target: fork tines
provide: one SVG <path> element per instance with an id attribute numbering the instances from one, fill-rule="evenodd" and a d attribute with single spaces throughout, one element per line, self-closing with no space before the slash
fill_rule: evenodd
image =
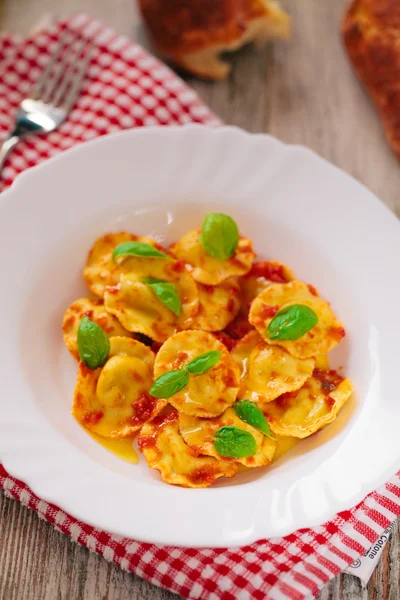
<path id="1" fill-rule="evenodd" d="M 62 35 L 37 82 L 33 92 L 31 98 L 63 109 L 69 112 L 72 108 L 79 94 L 83 79 L 92 56 L 93 43 L 83 38 L 76 33 L 66 30 Z"/>

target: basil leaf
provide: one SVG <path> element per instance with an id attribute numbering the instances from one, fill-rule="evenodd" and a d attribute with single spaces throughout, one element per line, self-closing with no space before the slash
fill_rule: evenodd
<path id="1" fill-rule="evenodd" d="M 253 402 L 245 399 L 245 400 L 236 401 L 233 407 L 236 413 L 241 420 L 257 429 L 272 440 L 277 440 L 271 435 L 270 426 L 265 416 L 258 406 Z"/>
<path id="2" fill-rule="evenodd" d="M 222 456 L 233 458 L 242 458 L 255 455 L 257 451 L 257 445 L 255 439 L 251 433 L 233 426 L 224 426 L 216 432 L 214 442 L 215 450 Z"/>
<path id="3" fill-rule="evenodd" d="M 156 398 L 167 399 L 184 389 L 189 384 L 189 376 L 186 370 L 174 370 L 165 373 L 157 378 L 150 389 L 150 394 Z"/>
<path id="4" fill-rule="evenodd" d="M 108 358 L 110 350 L 110 342 L 108 336 L 100 326 L 85 315 L 81 320 L 79 325 L 77 338 L 78 348 L 80 359 L 88 368 L 94 370 L 104 365 Z"/>
<path id="5" fill-rule="evenodd" d="M 115 247 L 112 257 L 115 262 L 118 257 L 129 256 L 151 258 L 155 257 L 160 258 L 170 258 L 149 244 L 141 242 L 124 242 Z"/>
<path id="6" fill-rule="evenodd" d="M 221 357 L 221 352 L 217 350 L 213 350 L 200 355 L 188 363 L 186 368 L 190 373 L 198 375 L 203 374 L 207 372 L 218 363 Z"/>
<path id="7" fill-rule="evenodd" d="M 239 234 L 237 226 L 235 222 L 230 216 L 219 213 L 211 213 L 204 218 L 200 240 L 203 247 L 208 254 L 217 259 L 222 260 L 227 260 L 233 256 L 237 248 L 239 241 Z"/>
<path id="8" fill-rule="evenodd" d="M 268 329 L 268 335 L 271 340 L 297 340 L 314 327 L 318 322 L 318 317 L 314 310 L 305 305 L 295 304 L 279 310 L 270 323 Z"/>
<path id="9" fill-rule="evenodd" d="M 142 281 L 151 287 L 157 298 L 168 308 L 176 315 L 178 316 L 181 314 L 182 306 L 181 301 L 177 287 L 174 284 L 160 280 L 149 277 L 144 277 Z"/>

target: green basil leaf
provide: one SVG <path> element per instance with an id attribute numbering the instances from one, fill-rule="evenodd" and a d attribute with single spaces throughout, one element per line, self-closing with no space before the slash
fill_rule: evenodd
<path id="1" fill-rule="evenodd" d="M 78 348 L 80 359 L 88 368 L 94 370 L 104 365 L 108 358 L 110 350 L 110 342 L 108 336 L 100 326 L 85 315 L 81 320 L 79 325 L 77 338 Z"/>
<path id="2" fill-rule="evenodd" d="M 165 373 L 156 379 L 150 390 L 150 394 L 156 398 L 167 399 L 184 389 L 189 384 L 189 376 L 186 370 L 182 369 L 183 370 L 174 370 Z"/>
<path id="3" fill-rule="evenodd" d="M 237 226 L 235 222 L 230 216 L 219 213 L 211 213 L 204 218 L 200 240 L 203 247 L 208 254 L 217 259 L 222 260 L 227 260 L 233 256 L 237 248 L 239 241 L 239 234 Z"/>
<path id="4" fill-rule="evenodd" d="M 144 277 L 142 280 L 152 289 L 158 299 L 177 316 L 181 315 L 182 305 L 178 290 L 174 284 L 160 280 L 149 277 Z"/>
<path id="5" fill-rule="evenodd" d="M 221 357 L 221 352 L 217 350 L 213 350 L 200 355 L 188 363 L 187 367 L 186 367 L 189 372 L 193 374 L 199 375 L 203 374 L 207 372 L 218 363 Z"/>
<path id="6" fill-rule="evenodd" d="M 271 340 L 297 340 L 314 327 L 318 322 L 318 317 L 314 310 L 305 305 L 299 304 L 295 304 L 279 310 L 270 323 L 268 329 L 268 335 Z"/>
<path id="7" fill-rule="evenodd" d="M 254 436 L 249 432 L 233 426 L 224 426 L 216 432 L 214 440 L 214 446 L 216 451 L 222 456 L 233 458 L 242 458 L 255 455 L 257 451 L 257 445 Z"/>
<path id="8" fill-rule="evenodd" d="M 161 252 L 149 244 L 141 242 L 124 242 L 115 247 L 113 254 L 113 260 L 116 261 L 118 257 L 129 256 L 149 258 L 169 258 L 167 255 Z"/>
<path id="9" fill-rule="evenodd" d="M 233 406 L 236 413 L 241 420 L 257 429 L 272 440 L 277 440 L 271 435 L 270 426 L 265 416 L 256 403 L 245 399 L 236 402 Z"/>

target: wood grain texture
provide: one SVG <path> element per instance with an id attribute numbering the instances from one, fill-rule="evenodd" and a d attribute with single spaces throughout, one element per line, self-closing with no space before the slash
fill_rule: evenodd
<path id="1" fill-rule="evenodd" d="M 234 72 L 228 81 L 216 84 L 187 80 L 224 121 L 254 132 L 268 132 L 287 142 L 307 145 L 354 176 L 370 188 L 400 217 L 400 167 L 387 145 L 376 114 L 366 95 L 354 76 L 342 49 L 338 31 L 346 0 L 282 0 L 294 18 L 294 32 L 292 41 L 267 47 L 260 52 L 248 47 L 232 58 Z M 18 503 L 0 494 L 0 600 L 132 600 L 169 600 L 176 596 L 152 586 L 79 546 Z M 62 14 L 84 11 L 103 20 L 120 32 L 146 45 L 146 40 L 132 0 L 0 0 L 0 31 L 12 30 L 24 33 L 46 12 Z M 361 589 L 357 579 L 351 576 L 339 576 L 320 593 L 319 600 L 398 600 L 400 596 L 400 527 L 399 523 L 366 590 Z"/>

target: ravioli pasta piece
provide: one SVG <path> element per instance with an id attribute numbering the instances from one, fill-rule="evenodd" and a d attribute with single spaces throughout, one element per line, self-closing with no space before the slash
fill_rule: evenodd
<path id="1" fill-rule="evenodd" d="M 83 363 L 79 364 L 77 385 L 76 383 L 72 413 L 77 420 L 88 429 L 94 433 L 104 437 L 121 438 L 129 436 L 139 429 L 148 420 L 159 413 L 166 405 L 165 401 L 156 399 L 149 395 L 148 391 L 153 382 L 152 371 L 154 360 L 154 353 L 142 343 L 132 339 L 121 337 L 112 337 L 110 341 L 110 353 L 106 364 L 101 368 L 91 371 Z"/>
<path id="2" fill-rule="evenodd" d="M 266 344 L 256 331 L 252 331 L 236 344 L 232 352 L 232 357 L 241 370 L 241 378 L 239 392 L 239 397 L 248 399 L 257 403 L 262 410 L 265 404 L 274 400 L 285 393 L 297 390 L 311 377 L 315 366 L 315 358 L 302 359 L 292 356 L 285 350 L 277 346 Z"/>
<path id="3" fill-rule="evenodd" d="M 227 330 L 230 335 L 236 339 L 240 339 L 253 329 L 248 320 L 249 312 L 252 301 L 272 283 L 286 283 L 294 279 L 293 272 L 285 265 L 276 261 L 269 261 L 255 262 L 248 274 L 239 279 L 241 291 L 242 303 L 238 315 L 228 327 Z"/>
<path id="4" fill-rule="evenodd" d="M 278 435 L 305 438 L 311 435 L 335 420 L 339 411 L 352 394 L 352 385 L 350 380 L 342 377 L 335 371 L 323 371 L 315 368 L 313 375 L 304 385 L 301 389 L 295 392 L 285 394 L 265 406 L 264 413 L 270 424 L 272 431 Z"/>
<path id="5" fill-rule="evenodd" d="M 118 318 L 122 325 L 129 331 L 143 334 L 158 342 L 164 342 L 178 330 L 187 327 L 198 310 L 198 293 L 196 285 L 192 277 L 182 262 L 159 258 L 129 258 L 121 264 L 120 282 L 115 286 L 110 286 L 106 288 L 104 299 L 107 310 Z M 182 311 L 180 316 L 176 315 L 157 298 L 153 290 L 142 280 L 146 277 L 153 278 L 172 283 L 176 286 L 182 305 Z"/>
<path id="6" fill-rule="evenodd" d="M 169 398 L 169 402 L 180 412 L 191 415 L 205 417 L 219 416 L 227 408 L 235 402 L 239 384 L 239 369 L 232 359 L 226 347 L 210 333 L 196 330 L 187 330 L 174 335 L 167 340 L 160 349 L 156 357 L 154 372 L 155 379 L 167 372 L 179 369 L 201 354 L 214 350 L 221 351 L 221 357 L 217 364 L 204 374 L 200 375 L 189 375 L 189 382 L 186 388 Z"/>
<path id="7" fill-rule="evenodd" d="M 239 283 L 236 278 L 230 278 L 215 286 L 197 284 L 199 299 L 199 306 L 197 314 L 193 318 L 190 323 L 190 329 L 200 329 L 206 331 L 221 331 L 234 319 L 240 308 L 241 300 Z"/>
<path id="8" fill-rule="evenodd" d="M 154 240 L 150 238 L 141 236 L 137 236 L 127 232 L 120 232 L 116 233 L 108 233 L 97 239 L 90 251 L 83 272 L 84 279 L 90 291 L 97 296 L 103 298 L 106 285 L 113 285 L 117 283 L 119 279 L 119 270 L 112 257 L 115 247 L 124 242 L 133 241 L 146 243 L 159 249 L 161 249 L 160 245 Z"/>
<path id="9" fill-rule="evenodd" d="M 199 296 L 196 284 L 192 276 L 186 267 L 184 261 L 161 258 L 142 258 L 135 257 L 126 259 L 120 266 L 122 273 L 134 276 L 141 281 L 145 278 L 153 278 L 174 284 L 177 288 L 182 304 L 182 314 L 178 321 L 178 326 L 183 328 L 198 311 L 199 305 Z"/>
<path id="10" fill-rule="evenodd" d="M 175 332 L 177 319 L 173 312 L 163 305 L 157 298 L 149 286 L 133 277 L 126 275 L 121 275 L 120 281 L 116 286 L 107 288 L 105 295 L 105 305 L 107 309 L 111 314 L 115 315 L 124 327 L 131 331 L 143 334 L 158 342 L 163 342 Z"/>
<path id="11" fill-rule="evenodd" d="M 138 439 L 138 445 L 144 456 L 149 467 L 159 471 L 164 481 L 170 484 L 193 488 L 204 488 L 209 486 L 217 479 L 223 477 L 233 477 L 237 471 L 237 465 L 232 462 L 218 460 L 214 458 L 200 455 L 186 444 L 179 432 L 178 425 L 178 414 L 175 410 L 166 415 L 157 417 L 152 421 L 144 425 Z"/>
<path id="12" fill-rule="evenodd" d="M 249 318 L 250 323 L 256 328 L 263 339 L 269 344 L 282 346 L 291 354 L 300 358 L 308 358 L 321 354 L 325 354 L 339 343 L 345 335 L 343 325 L 335 316 L 328 302 L 321 298 L 313 287 L 299 281 L 293 281 L 286 284 L 272 284 L 253 301 L 250 311 Z M 318 322 L 312 329 L 296 340 L 271 340 L 268 336 L 268 326 L 277 312 L 283 308 L 294 304 L 302 304 L 314 310 L 318 318 Z"/>
<path id="13" fill-rule="evenodd" d="M 182 260 L 191 267 L 193 278 L 199 283 L 210 285 L 217 285 L 226 279 L 235 276 L 240 276 L 246 274 L 250 269 L 255 256 L 251 241 L 245 238 L 241 237 L 237 248 L 234 254 L 230 259 L 224 260 L 220 260 L 213 257 L 206 253 L 200 241 L 201 229 L 196 229 L 187 233 L 176 243 L 170 246 L 170 253 L 177 258 Z"/>
<path id="14" fill-rule="evenodd" d="M 98 299 L 83 298 L 74 302 L 65 312 L 62 326 L 64 337 L 64 341 L 71 355 L 77 360 L 79 360 L 79 355 L 77 343 L 77 336 L 80 322 L 83 316 L 87 316 L 101 327 L 109 337 L 120 336 L 132 337 L 132 334 L 123 327 L 115 316 L 106 311 L 102 300 Z"/>
<path id="15" fill-rule="evenodd" d="M 228 408 L 223 414 L 212 419 L 204 419 L 183 414 L 179 414 L 179 429 L 184 441 L 196 451 L 202 454 L 215 457 L 219 459 L 237 462 L 247 467 L 258 467 L 268 465 L 272 460 L 276 446 L 276 441 L 272 440 L 256 429 L 239 418 L 233 408 Z M 218 454 L 214 446 L 214 440 L 216 432 L 221 428 L 226 426 L 233 426 L 246 431 L 252 434 L 257 444 L 257 453 L 252 456 L 242 458 L 228 459 Z"/>

